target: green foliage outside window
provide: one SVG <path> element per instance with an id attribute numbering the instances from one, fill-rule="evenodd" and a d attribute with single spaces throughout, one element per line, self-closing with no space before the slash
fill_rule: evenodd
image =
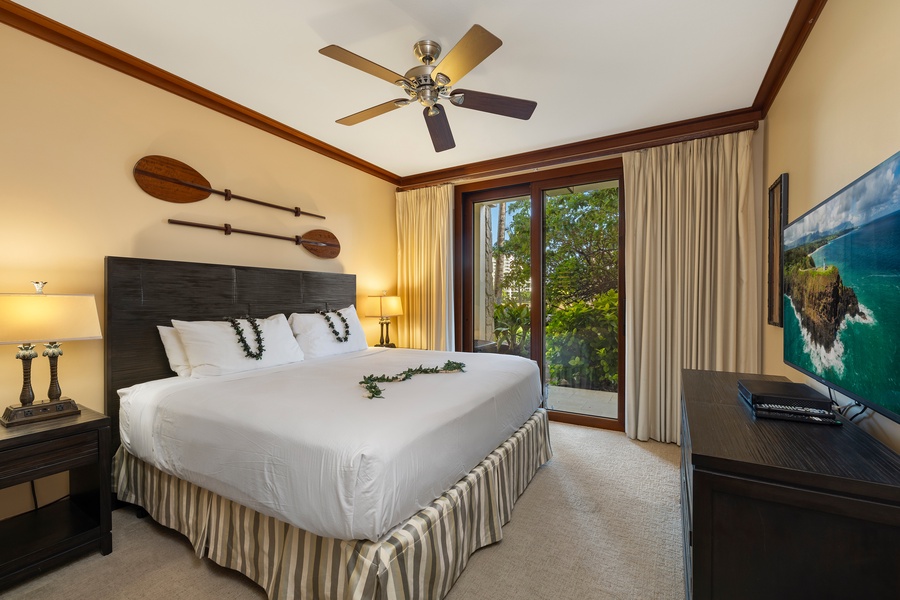
<path id="1" fill-rule="evenodd" d="M 587 389 L 615 391 L 618 387 L 619 189 L 614 187 L 548 197 L 544 204 L 544 241 L 546 329 L 545 333 L 546 361 L 550 384 Z M 509 269 L 497 280 L 505 297 L 519 297 L 531 287 L 531 217 L 527 202 L 509 202 L 504 239 L 494 246 L 492 255 L 505 257 Z M 530 356 L 531 323 L 529 305 L 509 300 L 494 306 L 494 334 L 499 352 Z"/>
<path id="2" fill-rule="evenodd" d="M 545 202 L 544 229 L 545 248 L 544 255 L 546 285 L 545 290 L 548 311 L 553 307 L 562 307 L 579 300 L 590 301 L 607 291 L 618 288 L 619 219 L 619 191 L 617 187 L 551 197 Z M 494 246 L 494 253 L 509 257 L 510 270 L 503 278 L 503 287 L 507 289 L 531 289 L 531 217 L 529 211 L 511 205 L 507 239 Z"/>
<path id="3" fill-rule="evenodd" d="M 550 385 L 555 385 L 612 391 L 617 390 L 618 380 L 618 292 L 610 289 L 590 302 L 579 300 L 564 308 L 557 309 L 549 316 L 546 332 L 547 359 Z"/>
<path id="4" fill-rule="evenodd" d="M 511 302 L 504 302 L 495 306 L 494 315 L 494 333 L 498 349 L 501 353 L 515 354 L 528 357 L 530 353 L 530 332 L 531 324 L 530 309 L 528 305 Z"/>

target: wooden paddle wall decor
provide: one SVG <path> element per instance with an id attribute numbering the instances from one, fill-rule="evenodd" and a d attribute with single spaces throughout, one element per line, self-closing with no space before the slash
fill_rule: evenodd
<path id="1" fill-rule="evenodd" d="M 178 225 L 222 231 L 226 236 L 236 233 L 289 241 L 302 246 L 315 256 L 322 258 L 336 258 L 340 252 L 340 244 L 335 235 L 326 230 L 317 229 L 309 231 L 301 236 L 286 236 L 275 234 L 259 232 L 235 228 L 226 222 L 223 226 L 179 220 L 169 218 L 168 223 Z"/>
<path id="2" fill-rule="evenodd" d="M 239 200 L 266 207 L 293 213 L 296 218 L 302 215 L 325 219 L 322 215 L 304 211 L 297 207 L 282 206 L 234 194 L 228 189 L 220 190 L 214 189 L 205 177 L 187 164 L 172 158 L 158 155 L 150 155 L 140 159 L 133 168 L 133 175 L 139 187 L 151 196 L 168 202 L 179 203 L 191 203 L 203 200 L 214 194 L 223 196 L 226 201 Z M 226 222 L 223 226 L 172 219 L 168 219 L 168 223 L 178 225 L 223 231 L 226 236 L 236 233 L 289 241 L 301 246 L 317 257 L 324 258 L 336 258 L 340 252 L 340 243 L 334 234 L 326 230 L 318 229 L 311 230 L 300 236 L 287 236 L 235 228 Z"/>
<path id="3" fill-rule="evenodd" d="M 289 207 L 270 203 L 231 193 L 229 189 L 219 190 L 212 188 L 208 180 L 200 173 L 188 165 L 175 159 L 158 155 L 152 155 L 141 158 L 135 165 L 133 171 L 136 182 L 145 192 L 154 197 L 168 202 L 179 203 L 190 203 L 202 200 L 213 194 L 223 196 L 226 201 L 239 200 L 292 213 L 298 217 L 302 215 L 325 219 L 323 215 L 303 211 L 298 207 Z"/>

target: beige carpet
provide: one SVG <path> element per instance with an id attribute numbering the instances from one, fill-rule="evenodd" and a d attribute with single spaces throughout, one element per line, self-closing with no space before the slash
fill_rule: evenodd
<path id="1" fill-rule="evenodd" d="M 487 600 L 524 599 L 545 600 L 672 599 L 684 597 L 679 496 L 679 448 L 670 444 L 632 442 L 620 433 L 551 422 L 554 458 L 541 469 L 516 505 L 510 523 L 503 528 L 504 541 L 476 552 L 446 600 Z M 105 557 L 94 553 L 0 594 L 0 598 L 32 600 L 194 600 L 265 599 L 263 590 L 244 577 L 195 557 L 187 539 L 146 519 L 140 520 L 127 508 L 113 512 L 113 553 Z"/>

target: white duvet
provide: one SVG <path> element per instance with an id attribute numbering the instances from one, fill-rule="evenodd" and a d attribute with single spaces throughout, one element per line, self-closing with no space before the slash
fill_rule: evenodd
<path id="1" fill-rule="evenodd" d="M 397 525 L 441 495 L 519 428 L 541 404 L 540 376 L 535 362 L 514 356 L 375 348 L 247 373 L 199 379 L 176 377 L 141 384 L 121 390 L 121 439 L 128 452 L 158 468 L 270 516 L 324 537 L 378 540 Z M 366 374 L 395 374 L 413 366 L 441 366 L 448 358 L 466 363 L 464 373 L 421 374 L 403 382 L 382 384 L 384 399 L 368 399 L 359 382 Z"/>

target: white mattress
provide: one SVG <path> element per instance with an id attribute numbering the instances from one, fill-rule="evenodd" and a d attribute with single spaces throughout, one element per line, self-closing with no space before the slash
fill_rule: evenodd
<path id="1" fill-rule="evenodd" d="M 247 373 L 199 379 L 176 377 L 149 382 L 121 390 L 121 441 L 131 454 L 161 469 L 256 510 L 324 537 L 377 540 L 446 491 L 521 426 L 542 403 L 539 373 L 535 362 L 515 356 L 375 348 Z M 423 374 L 403 382 L 382 384 L 384 399 L 368 399 L 359 382 L 367 374 L 394 374 L 413 366 L 441 366 L 448 358 L 466 363 L 465 373 Z"/>

